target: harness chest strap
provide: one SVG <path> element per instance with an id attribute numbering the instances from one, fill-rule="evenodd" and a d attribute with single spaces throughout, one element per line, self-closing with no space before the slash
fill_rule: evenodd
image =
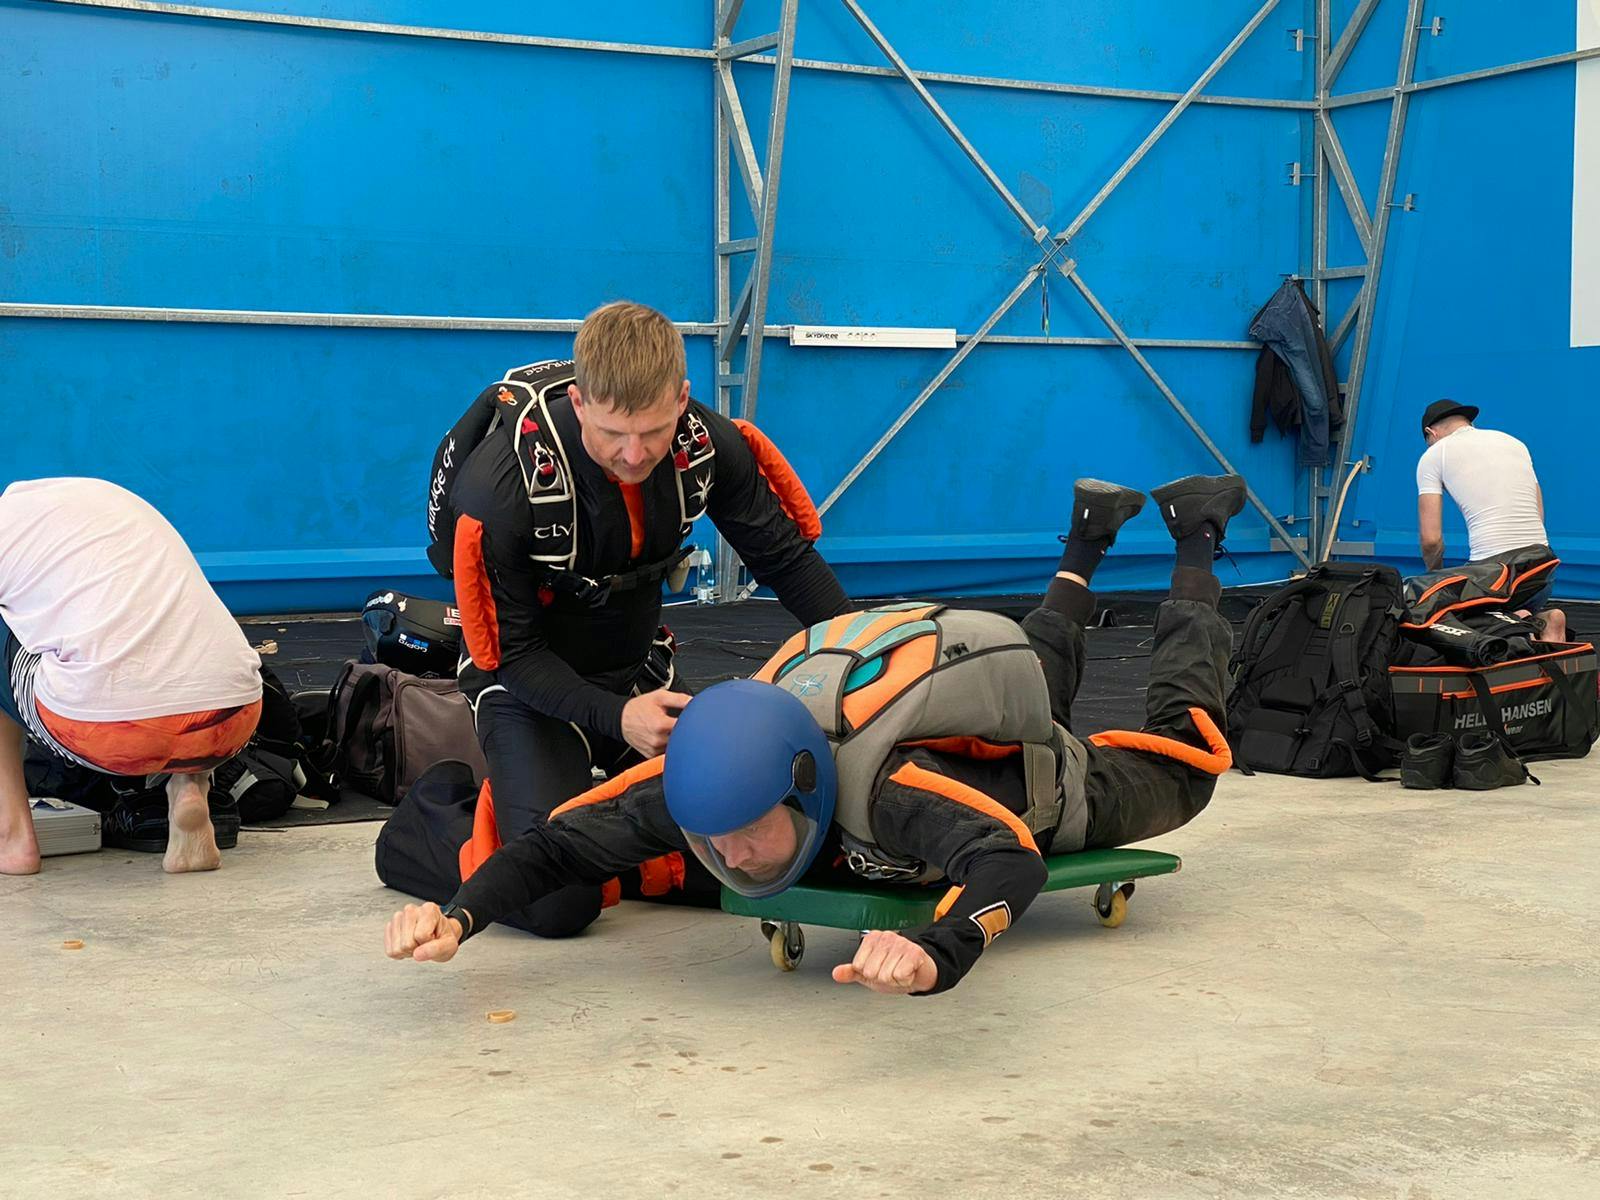
<path id="1" fill-rule="evenodd" d="M 563 394 L 574 378 L 570 362 L 558 361 L 531 365 L 509 372 L 502 382 L 502 402 L 508 406 L 500 425 L 511 439 L 514 456 L 521 468 L 530 506 L 555 506 L 548 520 L 538 516 L 534 526 L 535 548 L 530 557 L 547 570 L 552 588 L 600 605 L 614 592 L 656 585 L 670 576 L 693 551 L 682 546 L 663 559 L 597 579 L 574 572 L 579 552 L 576 490 L 569 452 L 549 408 L 549 400 Z M 685 537 L 705 510 L 714 480 L 715 450 L 704 422 L 694 410 L 686 410 L 673 437 L 673 454 L 680 534 Z"/>

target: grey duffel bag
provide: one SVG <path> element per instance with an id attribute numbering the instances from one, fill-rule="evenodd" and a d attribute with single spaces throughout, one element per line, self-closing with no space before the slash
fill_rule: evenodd
<path id="1" fill-rule="evenodd" d="M 397 804 L 421 774 L 436 763 L 451 760 L 467 764 L 480 784 L 488 771 L 475 732 L 472 709 L 454 679 L 419 678 L 383 664 L 347 663 L 329 697 L 328 733 L 336 782 L 389 804 Z"/>

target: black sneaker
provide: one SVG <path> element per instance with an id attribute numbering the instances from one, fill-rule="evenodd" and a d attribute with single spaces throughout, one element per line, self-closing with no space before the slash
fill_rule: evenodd
<path id="1" fill-rule="evenodd" d="M 1451 735 L 1446 733 L 1414 734 L 1408 739 L 1400 767 L 1400 780 L 1404 788 L 1422 790 L 1448 788 L 1452 786 L 1455 743 Z"/>
<path id="2" fill-rule="evenodd" d="M 1113 540 L 1123 524 L 1141 511 L 1146 501 L 1145 493 L 1105 481 L 1084 478 L 1076 481 L 1074 492 L 1074 507 L 1070 529 L 1070 536 L 1078 536 L 1090 541 Z"/>
<path id="3" fill-rule="evenodd" d="M 1453 773 L 1455 787 L 1468 790 L 1490 790 L 1506 786 L 1520 785 L 1530 780 L 1538 783 L 1518 757 L 1508 749 L 1498 736 L 1486 731 L 1474 731 L 1461 735 L 1457 743 Z"/>
<path id="4" fill-rule="evenodd" d="M 1208 522 L 1215 527 L 1219 544 L 1229 519 L 1241 511 L 1246 499 L 1244 479 L 1239 475 L 1216 476 L 1191 475 L 1162 485 L 1151 492 L 1175 541 L 1197 532 Z"/>
<path id="5" fill-rule="evenodd" d="M 167 800 L 163 791 L 159 798 L 139 801 L 124 799 L 102 817 L 102 842 L 104 846 L 153 853 L 164 853 L 167 847 L 169 829 Z M 219 850 L 236 848 L 241 823 L 237 802 L 225 795 L 219 800 L 214 792 L 209 804 L 211 821 Z"/>

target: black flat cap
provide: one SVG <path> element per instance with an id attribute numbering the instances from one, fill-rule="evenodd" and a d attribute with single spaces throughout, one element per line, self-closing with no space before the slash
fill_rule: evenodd
<path id="1" fill-rule="evenodd" d="M 1449 416 L 1460 415 L 1471 421 L 1478 417 L 1480 410 L 1477 406 L 1460 404 L 1448 399 L 1440 399 L 1429 405 L 1422 416 L 1422 426 L 1424 430 Z"/>

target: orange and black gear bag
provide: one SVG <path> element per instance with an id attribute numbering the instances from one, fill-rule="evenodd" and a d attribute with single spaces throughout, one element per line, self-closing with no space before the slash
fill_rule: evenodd
<path id="1" fill-rule="evenodd" d="M 1454 735 L 1475 730 L 1491 731 L 1523 760 L 1585 757 L 1600 734 L 1600 677 L 1594 646 L 1586 643 L 1537 643 L 1540 653 L 1480 667 L 1452 665 L 1391 667 L 1389 675 L 1399 736 L 1421 733 L 1444 733 Z"/>
<path id="2" fill-rule="evenodd" d="M 1495 612 L 1512 612 L 1526 607 L 1538 593 L 1547 585 L 1560 561 L 1547 546 L 1537 545 L 1514 550 L 1493 558 L 1407 578 L 1404 587 L 1405 612 L 1401 620 L 1402 633 L 1418 641 L 1428 640 L 1418 635 L 1442 622 L 1470 625 L 1474 617 Z"/>
<path id="3" fill-rule="evenodd" d="M 1323 563 L 1266 599 L 1249 615 L 1229 666 L 1234 685 L 1227 704 L 1228 740 L 1239 768 L 1311 777 L 1360 775 L 1369 779 L 1398 761 L 1401 743 L 1397 741 L 1388 669 L 1395 660 L 1403 602 L 1401 578 L 1393 567 L 1368 564 Z"/>

